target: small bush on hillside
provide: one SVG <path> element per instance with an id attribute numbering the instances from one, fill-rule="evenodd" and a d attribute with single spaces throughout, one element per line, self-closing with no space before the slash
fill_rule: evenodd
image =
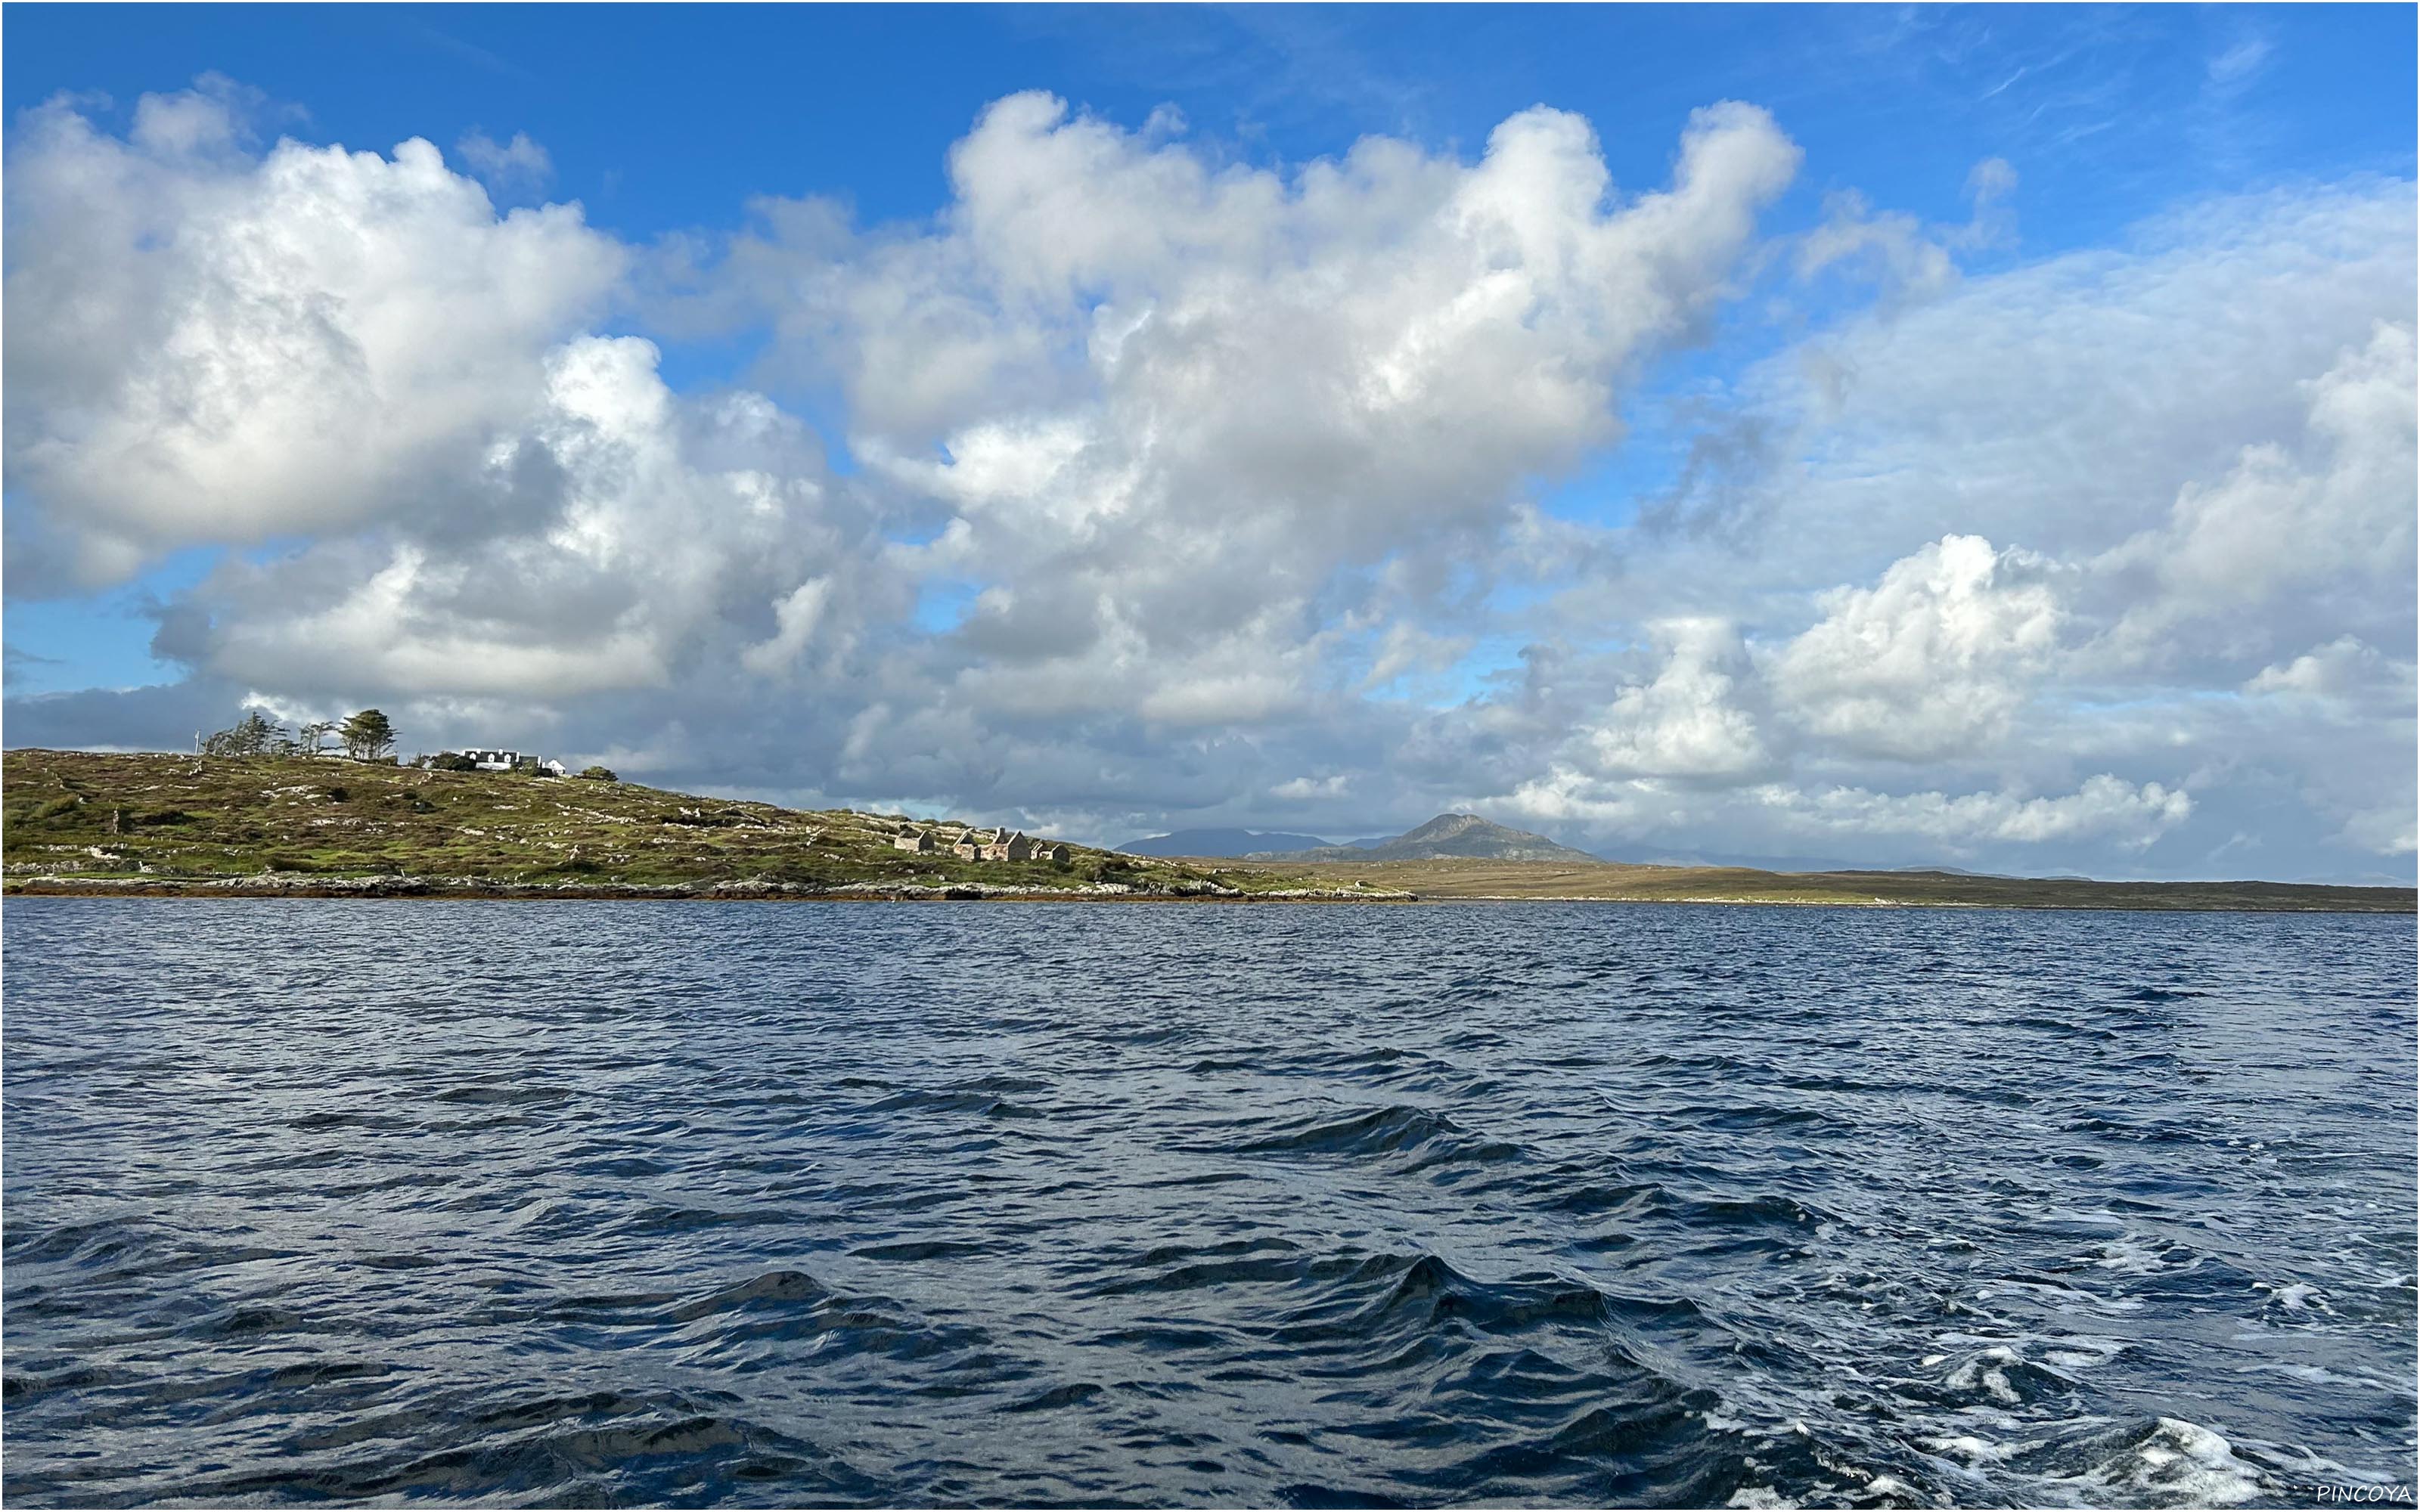
<path id="1" fill-rule="evenodd" d="M 584 768 L 577 774 L 579 779 L 606 781 L 619 781 L 616 774 L 610 768 L 597 764 L 593 764 Z"/>

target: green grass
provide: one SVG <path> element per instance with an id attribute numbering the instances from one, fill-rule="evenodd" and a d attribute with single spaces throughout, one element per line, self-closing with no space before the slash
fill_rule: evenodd
<path id="1" fill-rule="evenodd" d="M 1163 862 L 1076 846 L 1069 862 L 993 863 L 900 852 L 891 843 L 904 817 L 787 808 L 675 793 L 637 784 L 499 773 L 451 773 L 327 760 L 8 750 L 0 762 L 0 860 L 12 891 L 33 877 L 93 880 L 141 878 L 163 886 L 277 873 L 333 879 L 395 875 L 496 887 L 611 885 L 670 887 L 757 880 L 799 888 L 980 887 L 1054 892 L 1110 882 L 1148 892 L 1225 887 L 1252 893 L 1305 885 L 1298 877 Z"/>

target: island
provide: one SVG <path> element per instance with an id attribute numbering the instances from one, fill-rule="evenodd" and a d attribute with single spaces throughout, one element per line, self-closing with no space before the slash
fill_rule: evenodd
<path id="1" fill-rule="evenodd" d="M 609 777 L 557 776 L 539 764 L 436 767 L 324 755 L 197 756 L 25 749 L 0 756 L 0 890 L 9 895 L 778 899 L 783 898 L 1408 901 L 1411 895 L 1369 879 L 1147 858 L 1078 845 L 1015 845 L 1003 827 L 845 810 L 812 810 L 673 792 Z"/>
<path id="2" fill-rule="evenodd" d="M 1945 871 L 1776 872 L 1739 867 L 1633 865 L 1604 861 L 1465 815 L 1442 816 L 1404 838 L 1450 833 L 1447 848 L 1323 849 L 1302 858 L 1154 856 L 1024 837 L 1001 825 L 833 810 L 792 810 L 763 802 L 677 793 L 600 775 L 575 777 L 529 768 L 454 770 L 322 755 L 194 755 L 22 749 L 0 755 L 0 892 L 25 896 L 1006 900 L 1384 903 L 1546 899 L 1630 903 L 2413 913 L 2414 888 L 2257 882 L 2110 882 L 1985 876 Z M 1481 835 L 1501 854 L 1450 855 Z"/>

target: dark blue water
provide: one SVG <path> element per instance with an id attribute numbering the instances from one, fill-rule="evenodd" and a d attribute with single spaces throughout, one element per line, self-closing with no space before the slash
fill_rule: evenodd
<path id="1" fill-rule="evenodd" d="M 2414 922 L 2409 918 L 2113 915 L 1538 904 L 1397 907 L 35 901 L 5 910 L 5 1497 L 15 1504 L 443 1499 L 567 1504 L 2287 1504 L 2414 1479 Z"/>

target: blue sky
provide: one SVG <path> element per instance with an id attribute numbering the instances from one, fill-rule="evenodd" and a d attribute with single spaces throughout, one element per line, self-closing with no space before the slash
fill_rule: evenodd
<path id="1" fill-rule="evenodd" d="M 1167 102 L 1250 161 L 1301 161 L 1376 131 L 1471 150 L 1511 112 L 1545 101 L 1597 122 L 1618 183 L 1659 178 L 1668 149 L 1652 135 L 1712 99 L 1750 99 L 1776 112 L 1815 166 L 1792 191 L 1802 214 L 1830 187 L 1852 186 L 1922 214 L 1952 211 L 1973 162 L 2024 154 L 2030 248 L 2047 251 L 2111 237 L 2160 199 L 2319 172 L 2405 170 L 2412 147 L 2396 109 L 2412 99 L 2411 13 L 2377 6 L 1907 8 L 1882 7 L 1007 8 L 1003 7 L 30 6 L 8 18 L 5 91 L 13 111 L 62 91 L 107 94 L 119 107 L 215 70 L 267 93 L 299 135 L 375 149 L 416 134 L 448 146 L 465 131 L 528 131 L 554 159 L 552 193 L 579 198 L 597 224 L 632 237 L 725 224 L 756 194 L 845 193 L 868 220 L 925 216 L 944 200 L 943 154 L 989 100 L 1037 87 L 1130 123 Z M 2211 75 L 2214 60 L 2257 54 L 2260 64 L 2233 89 Z"/>
<path id="2" fill-rule="evenodd" d="M 1990 156 L 2024 153 L 2024 251 L 2036 255 L 2108 240 L 2157 205 L 2201 193 L 2356 171 L 2408 174 L 2413 145 L 2397 112 L 2412 99 L 2411 13 L 2388 6 L 1922 8 L 1815 6 L 1318 8 L 509 6 L 40 6 L 8 13 L 4 91 L 11 112 L 63 92 L 108 97 L 97 118 L 122 119 L 143 94 L 175 90 L 213 70 L 265 93 L 268 130 L 376 151 L 415 134 L 449 146 L 470 130 L 541 142 L 555 168 L 542 197 L 578 199 L 593 224 L 634 239 L 731 226 L 757 195 L 842 195 L 869 222 L 926 218 L 945 202 L 944 154 L 987 100 L 1037 87 L 1129 123 L 1170 102 L 1244 161 L 1278 164 L 1332 154 L 1362 133 L 1400 134 L 1469 153 L 1510 113 L 1543 100 L 1596 121 L 1618 184 L 1652 183 L 1665 172 L 1669 128 L 1708 99 L 1748 98 L 1776 109 L 1815 164 L 1773 213 L 1776 224 L 1814 219 L 1824 193 L 1847 187 L 1931 219 L 1957 219 L 1970 166 Z M 75 601 L 11 601 L 6 625 L 25 690 L 130 684 L 173 673 L 151 656 L 144 603 L 192 585 L 207 560 L 197 554 L 165 565 L 130 588 Z M 1619 512 L 1668 479 L 1674 458 L 1649 445 L 1562 484 L 1571 508 Z M 744 340 L 670 350 L 665 372 L 699 388 L 740 378 L 750 347 Z M 1734 340 L 1674 364 L 1666 384 L 1733 363 L 1775 334 L 1753 324 Z M 2212 61 L 2254 53 L 2263 66 L 2231 99 Z"/>
<path id="3" fill-rule="evenodd" d="M 660 380 L 686 406 L 758 393 L 812 437 L 819 495 L 852 498 L 868 541 L 917 541 L 1004 517 L 917 487 L 888 457 L 901 445 L 959 464 L 986 425 L 1033 424 L 1048 404 L 876 415 L 878 328 L 800 332 L 809 286 L 872 301 L 898 297 L 868 270 L 905 247 L 938 260 L 998 253 L 960 234 L 977 213 L 950 162 L 994 102 L 1037 90 L 1112 130 L 1133 162 L 1172 142 L 1200 172 L 1283 182 L 1375 135 L 1471 172 L 1501 125 L 1540 104 L 1586 122 L 1618 206 L 1667 185 L 1691 114 L 1728 100 L 1758 107 L 1797 155 L 1683 323 L 1650 340 L 1587 354 L 1604 411 L 1436 508 L 1440 535 L 1347 545 L 1270 651 L 1396 641 L 1402 668 L 1328 665 L 1302 686 L 1362 687 L 1388 729 L 1497 698 L 1530 646 L 1577 656 L 1669 656 L 1670 697 L 1693 675 L 1669 625 L 1713 614 L 1734 655 L 1763 667 L 1816 627 L 1823 594 L 1884 594 L 1887 568 L 1972 526 L 1947 502 L 1905 535 L 1816 563 L 1782 544 L 1821 522 L 1784 498 L 1785 474 L 1822 482 L 1827 549 L 1901 506 L 1859 504 L 1940 463 L 1906 449 L 1972 423 L 1896 409 L 1808 419 L 1806 373 L 1861 350 L 1892 373 L 1913 359 L 1908 333 L 1964 300 L 2005 315 L 2020 290 L 2089 302 L 2146 289 L 2142 318 L 2191 328 L 2180 290 L 2219 298 L 2223 249 L 2271 242 L 2358 197 L 2403 194 L 2412 175 L 2414 12 L 2396 7 L 1606 8 L 55 7 L 11 8 L 2 54 L 12 171 L 57 144 L 28 126 L 37 106 L 138 156 L 137 101 L 192 91 L 232 123 L 231 157 L 146 169 L 223 188 L 269 164 L 275 140 L 381 153 L 418 136 L 485 184 L 493 212 L 576 203 L 587 250 L 624 261 L 542 338 L 645 336 Z M 81 690 L 221 687 L 302 702 L 338 695 L 162 634 L 163 625 L 239 625 L 242 585 L 299 574 L 323 586 L 383 505 L 365 501 L 327 529 L 297 513 L 236 528 L 154 528 L 109 568 L 12 571 L 6 609 L 8 698 L 21 730 L 148 728 Z M 825 757 L 792 771 L 767 758 L 722 767 L 688 753 L 664 769 L 693 781 L 944 805 L 977 797 L 1103 825 L 1207 814 L 1372 831 L 1433 799 L 1530 796 L 1535 823 L 1668 833 L 1560 756 L 1529 776 L 1353 776 L 1325 756 L 1198 798 L 1105 777 L 1097 792 L 1010 792 L 943 762 L 926 790 L 869 791 Z M 851 608 L 859 649 L 977 640 L 1021 591 L 1030 601 L 1092 536 L 1049 544 L 1029 528 L 985 561 L 889 563 L 905 579 Z M 2133 505 L 2147 532 L 2245 447 L 2294 437 L 2234 433 L 2339 368 L 2320 365 L 2143 401 L 2142 436 L 2178 448 Z M 2055 801 L 2093 772 L 1961 748 L 1955 769 L 1867 771 L 1854 754 L 1756 742 L 1779 766 L 1735 764 L 1720 780 L 1878 795 Z M 1507 542 L 1512 509 L 1602 534 L 1604 571 L 1497 572 L 1482 606 L 1450 592 L 1339 608 L 1388 570 L 1419 579 L 1420 552 Z M 2024 714 L 1993 723 L 2074 749 L 2074 711 L 2219 697 L 2342 638 L 2311 622 L 2204 687 L 2142 688 L 2067 656 L 2060 690 L 2033 658 Z M 1108 770 L 1156 738 L 1284 763 L 1368 712 L 1240 713 L 1223 735 L 1169 734 L 1136 695 L 1084 715 L 1085 762 Z M 1586 678 L 1598 712 L 1565 719 L 1562 737 L 1627 754 L 1626 779 L 1698 795 L 1718 774 L 1637 765 L 1640 732 L 1606 733 L 1606 703 L 1642 718 L 1659 683 L 1652 664 L 1605 662 Z M 10 427 L 10 515 L 74 536 L 73 505 L 28 461 L 53 409 Z M 998 282 L 913 297 L 991 321 L 985 352 L 1066 338 L 1064 322 L 1016 330 Z M 10 198 L 10 292 L 36 252 L 97 203 Z M 1115 394 L 1063 344 L 1048 368 L 1063 424 L 1096 427 Z M 1178 308 L 1174 263 L 1105 272 L 1079 314 L 1127 300 Z M 1976 503 L 1996 551 L 2117 563 L 2118 538 L 2012 540 L 1998 504 Z M 833 664 L 834 686 L 798 694 L 836 723 L 898 706 Z M 481 171 L 463 149 L 471 132 L 543 150 L 542 172 Z M 768 201 L 838 205 L 831 245 L 800 243 Z M 362 692 L 458 708 L 475 690 L 362 677 Z M 2325 237 L 2273 262 L 2318 277 L 2361 249 Z M 1339 782 L 1366 798 L 1313 815 L 1266 797 Z M 532 687 L 564 739 L 591 739 L 572 692 Z M 2375 321 L 2408 321 L 2408 303 L 2345 315 L 2330 362 Z M 1256 677 L 1213 656 L 1165 672 L 1231 688 Z M 2348 622 L 2344 633 L 2397 667 L 2412 653 Z M 11 386 L 42 383 L 12 331 Z M 880 576 L 864 563 L 808 574 L 838 583 Z M 1182 639 L 1124 614 L 1141 644 Z M 2068 625 L 2089 617 L 2071 596 L 2045 614 Z M 1463 751 L 1485 721 L 1430 742 Z M 2304 869 L 2371 864 L 2297 852 Z M 923 673 L 963 689 L 966 667 Z"/>

